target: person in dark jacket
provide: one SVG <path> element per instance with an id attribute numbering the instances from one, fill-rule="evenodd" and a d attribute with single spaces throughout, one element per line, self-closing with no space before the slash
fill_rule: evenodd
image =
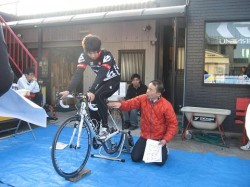
<path id="1" fill-rule="evenodd" d="M 141 80 L 140 75 L 138 74 L 133 74 L 131 77 L 131 83 L 128 88 L 127 91 L 125 99 L 127 100 L 146 93 L 147 91 L 147 86 L 142 83 Z M 138 109 L 134 109 L 128 112 L 124 112 L 125 122 L 124 129 L 134 130 L 138 128 L 138 114 L 139 110 Z"/>
<path id="2" fill-rule="evenodd" d="M 78 85 L 83 79 L 83 73 L 87 66 L 90 66 L 92 70 L 96 75 L 96 77 L 92 85 L 87 93 L 88 99 L 92 102 L 98 104 L 98 111 L 100 115 L 100 120 L 98 119 L 99 115 L 94 112 L 90 110 L 90 114 L 92 119 L 96 119 L 102 123 L 102 128 L 98 131 L 100 131 L 99 138 L 104 140 L 108 134 L 108 108 L 106 103 L 106 99 L 112 95 L 119 89 L 120 79 L 120 74 L 119 69 L 117 65 L 111 52 L 105 50 L 101 50 L 101 41 L 98 36 L 93 35 L 89 34 L 83 38 L 82 44 L 83 48 L 83 53 L 81 53 L 78 62 L 77 69 L 72 78 L 67 90 L 59 93 L 64 98 L 71 92 L 75 90 Z"/>
<path id="3" fill-rule="evenodd" d="M 164 89 L 162 82 L 158 80 L 152 80 L 148 86 L 147 93 L 125 101 L 123 100 L 116 102 L 109 102 L 108 106 L 112 108 L 119 108 L 124 111 L 127 111 L 135 109 L 141 109 L 141 127 L 140 136 L 138 140 L 135 144 L 131 153 L 131 157 L 134 162 L 139 162 L 143 160 L 144 152 L 145 152 L 146 144 L 148 139 L 158 141 L 158 144 L 162 146 L 162 162 L 156 162 L 154 163 L 160 166 L 164 165 L 168 157 L 168 152 L 166 144 L 170 142 L 177 132 L 178 128 L 178 122 L 173 108 L 170 102 L 166 100 L 166 99 L 162 97 L 162 93 Z"/>
<path id="4" fill-rule="evenodd" d="M 7 48 L 4 38 L 3 29 L 2 30 L 2 26 L 0 23 L 0 97 L 7 92 L 10 88 L 12 84 L 14 79 L 14 75 L 9 63 L 9 60 Z"/>

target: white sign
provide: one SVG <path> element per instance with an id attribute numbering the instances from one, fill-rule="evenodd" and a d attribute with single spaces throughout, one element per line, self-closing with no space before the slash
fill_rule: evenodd
<path id="1" fill-rule="evenodd" d="M 155 141 L 155 140 L 148 139 L 146 143 L 146 147 L 144 153 L 143 160 L 145 163 L 156 162 L 162 162 L 162 145 L 159 145 L 159 141 Z"/>

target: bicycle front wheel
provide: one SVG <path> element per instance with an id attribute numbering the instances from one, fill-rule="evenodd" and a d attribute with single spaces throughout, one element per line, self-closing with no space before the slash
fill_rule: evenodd
<path id="1" fill-rule="evenodd" d="M 61 176 L 65 178 L 72 178 L 77 176 L 83 169 L 87 162 L 90 155 L 91 145 L 91 135 L 89 127 L 84 123 L 82 129 L 79 128 L 80 122 L 80 116 L 75 116 L 66 120 L 59 128 L 54 138 L 51 151 L 51 156 L 53 165 L 57 173 Z M 79 135 L 79 130 L 83 130 Z"/>

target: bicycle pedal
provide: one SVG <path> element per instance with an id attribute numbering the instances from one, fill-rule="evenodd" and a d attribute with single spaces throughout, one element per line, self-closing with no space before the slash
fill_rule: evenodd
<path id="1" fill-rule="evenodd" d="M 98 143 L 96 139 L 97 138 L 93 138 L 93 143 L 92 144 L 94 149 L 96 149 L 100 148 L 101 145 L 99 144 Z"/>

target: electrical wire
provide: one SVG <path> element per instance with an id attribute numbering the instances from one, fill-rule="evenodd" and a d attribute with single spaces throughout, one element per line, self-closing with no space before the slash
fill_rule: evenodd
<path id="1" fill-rule="evenodd" d="M 193 132 L 195 133 L 192 133 L 192 139 L 199 142 L 211 144 L 220 146 L 224 147 L 228 147 L 228 146 L 223 144 L 220 134 L 212 133 L 197 132 Z"/>

